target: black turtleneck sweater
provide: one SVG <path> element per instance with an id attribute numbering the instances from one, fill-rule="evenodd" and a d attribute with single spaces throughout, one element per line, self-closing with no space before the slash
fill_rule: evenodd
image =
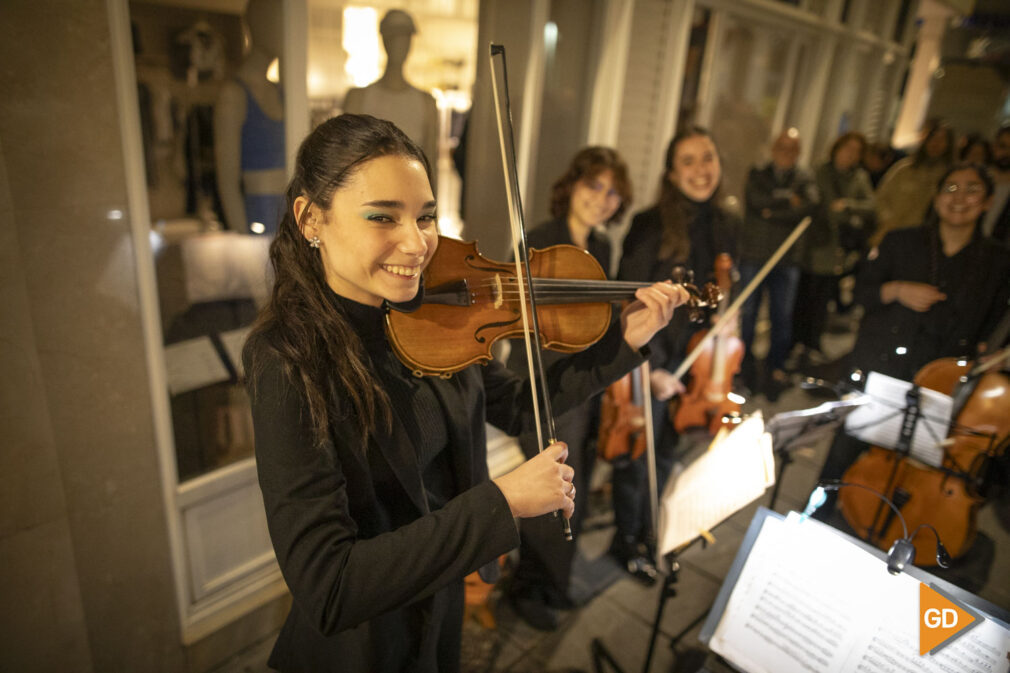
<path id="1" fill-rule="evenodd" d="M 347 316 L 350 323 L 355 326 L 371 361 L 374 372 L 389 397 L 393 411 L 403 423 L 414 446 L 430 510 L 440 509 L 456 491 L 447 450 L 448 434 L 443 412 L 431 385 L 431 379 L 414 377 L 391 350 L 385 333 L 384 322 L 385 309 L 361 304 L 331 292 L 333 304 Z"/>

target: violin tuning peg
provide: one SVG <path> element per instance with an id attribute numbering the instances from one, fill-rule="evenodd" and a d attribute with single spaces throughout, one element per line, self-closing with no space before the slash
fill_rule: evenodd
<path id="1" fill-rule="evenodd" d="M 694 276 L 693 270 L 688 269 L 682 265 L 678 265 L 673 268 L 671 272 L 671 279 L 678 284 L 693 284 Z"/>

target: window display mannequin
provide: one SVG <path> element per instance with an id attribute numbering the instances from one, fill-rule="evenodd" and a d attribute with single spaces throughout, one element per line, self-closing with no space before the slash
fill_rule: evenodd
<path id="1" fill-rule="evenodd" d="M 283 205 L 287 177 L 285 167 L 285 140 L 282 93 L 279 86 L 266 78 L 268 68 L 281 51 L 283 39 L 282 3 L 271 0 L 250 0 L 245 17 L 251 44 L 247 55 L 237 70 L 235 78 L 223 84 L 214 112 L 215 163 L 226 228 L 239 232 L 272 233 L 276 230 Z"/>
<path id="2" fill-rule="evenodd" d="M 379 27 L 387 57 L 385 72 L 380 79 L 365 87 L 350 89 L 346 95 L 343 108 L 344 112 L 372 115 L 392 122 L 422 147 L 432 166 L 437 165 L 438 116 L 434 98 L 429 94 L 412 86 L 404 77 L 403 69 L 410 49 L 412 36 L 416 31 L 413 20 L 407 12 L 393 8 L 384 15 Z"/>

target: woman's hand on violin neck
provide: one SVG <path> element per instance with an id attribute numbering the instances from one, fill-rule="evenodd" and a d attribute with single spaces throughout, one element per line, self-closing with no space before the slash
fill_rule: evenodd
<path id="1" fill-rule="evenodd" d="M 655 369 L 650 372 L 650 384 L 652 396 L 659 401 L 665 401 L 670 399 L 675 395 L 685 392 L 685 387 L 681 381 L 670 372 L 664 369 Z"/>
<path id="2" fill-rule="evenodd" d="M 555 511 L 561 510 L 566 518 L 570 518 L 574 511 L 575 488 L 573 483 L 574 469 L 563 463 L 568 454 L 568 446 L 563 442 L 557 442 L 544 449 L 540 454 L 528 460 L 512 471 L 493 480 L 505 497 L 515 518 L 529 518 Z"/>
<path id="3" fill-rule="evenodd" d="M 688 301 L 689 297 L 687 290 L 668 281 L 664 281 L 637 290 L 635 294 L 636 300 L 628 304 L 622 312 L 621 317 L 623 337 L 630 347 L 636 350 L 646 345 L 657 332 L 669 323 L 676 307 Z"/>

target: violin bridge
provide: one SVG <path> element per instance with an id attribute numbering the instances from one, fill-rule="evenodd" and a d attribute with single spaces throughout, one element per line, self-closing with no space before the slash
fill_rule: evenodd
<path id="1" fill-rule="evenodd" d="M 504 303 L 502 282 L 500 274 L 495 274 L 494 299 L 494 309 L 500 309 Z"/>

